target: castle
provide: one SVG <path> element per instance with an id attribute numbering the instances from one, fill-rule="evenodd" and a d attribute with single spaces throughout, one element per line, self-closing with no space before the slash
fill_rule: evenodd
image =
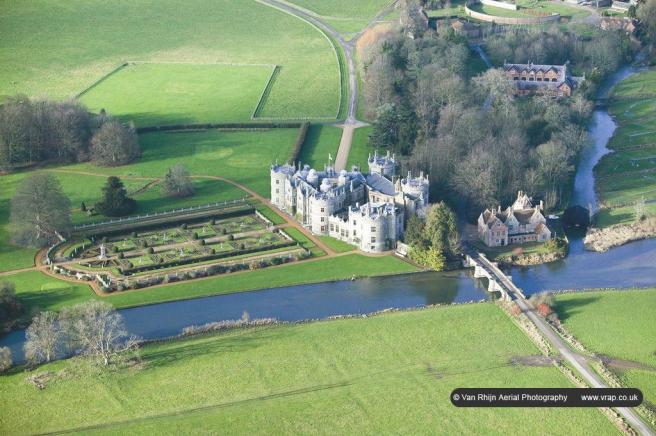
<path id="1" fill-rule="evenodd" d="M 570 75 L 567 65 L 536 65 L 531 63 L 527 64 L 509 64 L 504 62 L 504 70 L 508 78 L 515 85 L 515 94 L 521 96 L 533 94 L 540 94 L 555 97 L 567 97 L 571 96 L 572 92 L 584 79 L 583 77 L 574 77 Z"/>
<path id="2" fill-rule="evenodd" d="M 494 247 L 527 242 L 545 242 L 551 239 L 551 232 L 546 223 L 546 219 L 542 213 L 543 207 L 543 201 L 533 207 L 532 199 L 523 192 L 519 190 L 517 198 L 513 205 L 502 211 L 500 206 L 496 209 L 487 209 L 478 217 L 478 233 L 480 238 L 487 246 Z"/>
<path id="3" fill-rule="evenodd" d="M 332 166 L 326 166 L 322 172 L 312 169 L 308 165 L 295 167 L 287 164 L 271 166 L 271 201 L 279 209 L 293 216 L 315 234 L 330 236 L 356 246 L 366 252 L 379 252 L 395 248 L 398 240 L 402 238 L 406 218 L 414 214 L 423 216 L 429 200 L 429 180 L 421 172 L 419 177 L 413 177 L 409 172 L 406 178 L 396 177 L 396 158 L 388 153 L 382 157 L 376 153 L 368 158 L 369 174 L 363 174 L 355 167 L 350 171 L 342 170 L 338 173 Z"/>

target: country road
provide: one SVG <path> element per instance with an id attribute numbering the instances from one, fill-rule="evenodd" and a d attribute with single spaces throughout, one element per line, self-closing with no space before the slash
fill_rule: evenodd
<path id="1" fill-rule="evenodd" d="M 603 381 L 590 367 L 585 357 L 573 351 L 560 337 L 542 317 L 536 314 L 533 306 L 524 296 L 520 289 L 508 279 L 506 275 L 495 265 L 486 258 L 472 250 L 468 254 L 478 260 L 488 272 L 494 274 L 500 283 L 530 320 L 561 355 L 565 360 L 571 364 L 591 387 L 596 388 L 605 388 L 609 387 Z M 646 436 L 656 436 L 656 434 L 651 429 L 631 408 L 622 407 L 616 409 L 631 426 L 634 429 L 640 434 Z"/>
<path id="2" fill-rule="evenodd" d="M 361 35 L 387 15 L 395 8 L 398 1 L 391 2 L 389 6 L 382 11 L 363 29 L 347 42 L 342 35 L 329 25 L 320 20 L 319 16 L 308 10 L 282 0 L 255 0 L 260 3 L 280 10 L 298 17 L 313 25 L 335 40 L 339 44 L 343 51 L 346 59 L 348 76 L 348 109 L 345 121 L 337 126 L 341 127 L 343 131 L 335 162 L 335 168 L 338 172 L 346 167 L 352 143 L 354 129 L 369 125 L 367 123 L 357 120 L 356 115 L 357 110 L 358 90 L 357 70 L 355 64 L 355 44 Z"/>

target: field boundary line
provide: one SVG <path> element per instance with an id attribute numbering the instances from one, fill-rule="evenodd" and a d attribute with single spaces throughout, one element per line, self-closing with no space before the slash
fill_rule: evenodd
<path id="1" fill-rule="evenodd" d="M 294 118 L 297 119 L 328 119 L 339 120 L 340 110 L 343 103 L 343 89 L 341 77 L 342 75 L 342 66 L 335 42 L 333 40 L 323 29 L 311 21 L 301 16 L 295 14 L 278 6 L 262 0 L 253 0 L 260 4 L 277 10 L 304 22 L 316 29 L 329 43 L 332 48 L 338 68 L 339 80 L 339 100 L 335 117 L 334 118 L 324 117 L 316 117 Z M 291 7 L 296 7 L 296 5 L 287 5 Z"/>
<path id="2" fill-rule="evenodd" d="M 74 99 L 78 99 L 94 88 L 101 83 L 114 74 L 118 72 L 130 64 L 127 62 L 123 62 L 109 71 L 93 82 L 81 91 L 74 95 Z"/>
<path id="3" fill-rule="evenodd" d="M 254 120 L 258 118 L 258 114 L 262 111 L 268 97 L 269 96 L 275 80 L 279 74 L 280 70 L 280 66 L 274 65 L 267 81 L 260 95 L 256 105 L 251 114 L 250 119 Z"/>

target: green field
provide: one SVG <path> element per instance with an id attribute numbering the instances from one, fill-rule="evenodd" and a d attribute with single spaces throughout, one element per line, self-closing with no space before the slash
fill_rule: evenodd
<path id="1" fill-rule="evenodd" d="M 19 298 L 20 302 L 24 305 L 27 317 L 40 311 L 44 311 L 59 310 L 66 306 L 77 304 L 97 297 L 91 288 L 83 282 L 77 284 L 55 279 L 40 272 L 36 271 L 31 271 L 4 276 L 0 277 L 0 282 L 4 281 L 13 282 L 16 286 L 16 293 Z"/>
<path id="2" fill-rule="evenodd" d="M 633 204 L 643 198 L 647 204 L 647 212 L 656 213 L 656 70 L 637 74 L 622 81 L 614 90 L 610 104 L 610 111 L 619 125 L 608 147 L 616 151 L 604 157 L 595 169 L 597 180 L 596 188 L 603 208 L 596 218 L 597 226 L 604 227 L 620 223 L 630 223 L 634 221 Z"/>
<path id="3" fill-rule="evenodd" d="M 355 246 L 343 241 L 333 238 L 329 236 L 319 236 L 318 238 L 327 246 L 336 252 L 339 253 L 354 251 L 356 248 Z"/>
<path id="4" fill-rule="evenodd" d="M 355 1 L 351 0 L 286 0 L 289 2 L 297 5 L 314 13 L 320 17 L 322 21 L 326 22 L 339 32 L 346 34 L 355 33 L 361 30 L 383 10 L 393 2 L 390 0 L 359 0 Z"/>
<path id="5" fill-rule="evenodd" d="M 280 66 L 280 71 L 261 111 L 262 117 L 336 117 L 340 96 L 339 68 L 333 46 L 320 31 L 300 19 L 252 0 L 190 0 L 183 3 L 173 0 L 145 0 L 127 1 L 73 0 L 64 2 L 7 0 L 3 2 L 0 18 L 0 95 L 23 93 L 33 96 L 47 95 L 53 98 L 74 96 L 125 61 L 166 62 L 263 64 Z M 165 74 L 157 74 L 152 80 L 169 84 L 169 94 L 158 99 L 160 104 L 172 97 L 176 88 L 197 91 L 208 90 L 192 113 L 201 113 L 223 97 L 211 88 L 212 78 L 203 76 L 201 83 L 173 83 L 174 78 L 181 75 L 170 70 Z M 263 71 L 241 81 L 257 88 L 239 89 L 249 104 L 263 89 L 267 72 Z M 155 100 L 142 104 L 137 99 L 148 90 L 140 90 L 134 97 L 136 108 L 120 107 L 126 114 L 161 108 Z M 111 95 L 115 90 L 111 87 L 104 93 L 110 102 L 92 101 L 100 107 L 115 103 L 118 99 Z M 174 114 L 182 109 L 177 107 L 164 114 Z M 127 77 L 121 73 L 115 77 L 119 82 Z M 252 70 L 243 70 L 242 75 L 252 75 Z M 227 89 L 220 87 L 225 98 Z"/>
<path id="6" fill-rule="evenodd" d="M 374 317 L 245 330 L 147 346 L 142 350 L 143 366 L 100 374 L 68 361 L 45 365 L 37 371 L 68 372 L 69 376 L 40 391 L 27 383 L 22 370 L 0 378 L 0 407 L 3 411 L 0 432 L 16 434 L 67 430 L 93 425 L 99 434 L 216 433 L 289 434 L 293 433 L 366 434 L 418 434 L 438 432 L 442 434 L 544 434 L 546 425 L 552 434 L 618 434 L 608 420 L 596 409 L 557 408 L 501 409 L 485 408 L 457 409 L 450 404 L 449 395 L 454 388 L 465 386 L 490 386 L 570 387 L 570 383 L 553 366 L 531 367 L 508 363 L 511 358 L 538 354 L 533 344 L 491 303 L 388 314 Z"/>
<path id="7" fill-rule="evenodd" d="M 323 165 L 328 164 L 328 158 L 329 154 L 332 156 L 333 164 L 336 157 L 340 142 L 342 130 L 334 126 L 326 125 L 312 125 L 309 129 L 303 147 L 299 156 L 299 161 L 303 164 L 307 164 L 316 169 L 323 169 Z"/>
<path id="8" fill-rule="evenodd" d="M 104 299 L 117 307 L 128 307 L 183 299 L 245 291 L 346 279 L 381 275 L 415 272 L 417 268 L 393 256 L 377 257 L 369 257 L 354 253 L 343 256 L 289 264 L 281 266 L 193 281 L 175 283 L 167 286 L 113 294 Z"/>
<path id="9" fill-rule="evenodd" d="M 647 290 L 607 291 L 563 294 L 556 296 L 556 310 L 565 327 L 591 351 L 618 359 L 632 361 L 644 366 L 644 368 L 617 370 L 627 386 L 640 388 L 649 402 L 656 406 L 656 344 L 653 340 L 656 336 L 656 324 L 653 319 L 656 308 L 656 288 Z"/>
<path id="10" fill-rule="evenodd" d="M 97 112 L 104 108 L 111 114 L 127 121 L 133 121 L 138 127 L 145 126 L 179 124 L 238 122 L 249 121 L 272 72 L 273 66 L 239 66 L 208 64 L 135 64 L 124 67 L 85 93 L 81 99 L 91 110 Z"/>
<path id="11" fill-rule="evenodd" d="M 557 13 L 566 18 L 582 18 L 590 15 L 590 12 L 583 8 L 574 7 L 550 1 L 545 1 L 525 0 L 517 2 L 519 8 L 515 11 L 503 8 L 480 4 L 474 4 L 469 8 L 472 10 L 494 16 L 515 18 L 518 17 L 534 17 L 542 15 L 549 15 Z"/>

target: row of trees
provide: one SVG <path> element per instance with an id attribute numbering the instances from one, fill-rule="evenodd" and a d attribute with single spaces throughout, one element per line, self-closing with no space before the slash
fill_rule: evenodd
<path id="1" fill-rule="evenodd" d="M 92 301 L 66 308 L 59 313 L 49 312 L 41 312 L 34 317 L 26 332 L 26 341 L 24 347 L 26 358 L 30 364 L 38 364 L 48 362 L 60 357 L 78 354 L 85 355 L 106 366 L 125 353 L 135 351 L 137 347 L 137 338 L 129 335 L 125 327 L 122 317 L 110 304 L 98 301 Z"/>
<path id="2" fill-rule="evenodd" d="M 31 100 L 22 94 L 6 99 L 0 107 L 0 168 L 8 168 L 45 161 L 70 162 L 90 160 L 102 166 L 115 166 L 130 162 L 140 155 L 140 151 L 134 126 L 123 124 L 109 116 L 103 111 L 97 116 L 92 114 L 80 103 L 74 100 L 59 102 L 47 100 Z"/>

